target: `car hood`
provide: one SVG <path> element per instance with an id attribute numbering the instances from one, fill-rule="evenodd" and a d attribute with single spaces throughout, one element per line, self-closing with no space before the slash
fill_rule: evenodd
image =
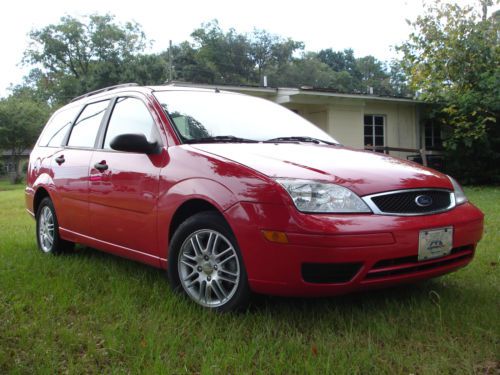
<path id="1" fill-rule="evenodd" d="M 360 195 L 364 195 L 393 190 L 413 188 L 437 188 L 452 189 L 451 183 L 445 175 L 415 163 L 402 160 L 387 155 L 355 150 L 339 146 L 316 145 L 285 143 L 265 143 L 247 144 L 218 143 L 214 144 L 196 144 L 191 147 L 240 163 L 272 178 L 285 178 L 319 180 L 332 182 L 348 188 Z"/>

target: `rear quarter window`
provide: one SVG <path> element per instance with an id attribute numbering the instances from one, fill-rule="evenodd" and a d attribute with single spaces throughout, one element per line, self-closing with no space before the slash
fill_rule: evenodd
<path id="1" fill-rule="evenodd" d="M 71 107 L 73 108 L 64 109 L 54 114 L 46 125 L 39 139 L 38 146 L 45 147 L 60 147 L 75 118 L 81 109 L 81 107 Z"/>

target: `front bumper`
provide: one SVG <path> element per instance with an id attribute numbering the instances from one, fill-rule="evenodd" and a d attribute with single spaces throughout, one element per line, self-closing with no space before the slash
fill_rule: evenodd
<path id="1" fill-rule="evenodd" d="M 260 204 L 241 202 L 225 212 L 226 217 L 236 235 L 246 267 L 251 289 L 257 293 L 294 296 L 314 296 L 343 294 L 358 290 L 381 287 L 427 279 L 451 272 L 468 264 L 472 259 L 483 230 L 483 213 L 468 202 L 447 212 L 432 215 L 407 217 L 366 214 L 322 215 L 303 214 L 279 204 Z M 424 261 L 417 261 L 419 231 L 423 229 L 439 228 L 452 225 L 454 229 L 452 253 L 445 257 Z M 262 234 L 262 230 L 272 230 L 286 232 L 288 244 L 269 242 Z"/>

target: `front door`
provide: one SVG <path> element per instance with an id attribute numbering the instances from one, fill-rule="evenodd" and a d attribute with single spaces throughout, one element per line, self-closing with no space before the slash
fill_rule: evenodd
<path id="1" fill-rule="evenodd" d="M 113 138 L 120 134 L 137 133 L 144 134 L 149 141 L 157 141 L 161 143 L 157 126 L 144 102 L 140 98 L 130 97 L 120 97 L 115 102 L 103 140 L 102 148 L 94 151 L 90 164 L 90 187 L 89 198 L 90 222 L 92 237 L 108 244 L 108 249 L 121 255 L 148 262 L 158 262 L 157 225 L 157 205 L 159 190 L 159 175 L 164 154 L 150 155 L 112 150 L 110 144 Z"/>
<path id="2" fill-rule="evenodd" d="M 109 100 L 87 104 L 74 123 L 65 147 L 52 156 L 51 167 L 53 174 L 53 180 L 57 197 L 55 201 L 59 223 L 61 229 L 88 236 L 90 228 L 88 204 L 89 182 L 89 166 L 100 125 L 109 104 Z"/>

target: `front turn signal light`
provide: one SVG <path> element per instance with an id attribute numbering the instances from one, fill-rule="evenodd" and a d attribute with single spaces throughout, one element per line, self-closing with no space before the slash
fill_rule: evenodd
<path id="1" fill-rule="evenodd" d="M 262 232 L 264 236 L 267 240 L 271 242 L 282 243 L 288 243 L 288 239 L 286 235 L 286 233 L 278 231 L 264 230 Z"/>

